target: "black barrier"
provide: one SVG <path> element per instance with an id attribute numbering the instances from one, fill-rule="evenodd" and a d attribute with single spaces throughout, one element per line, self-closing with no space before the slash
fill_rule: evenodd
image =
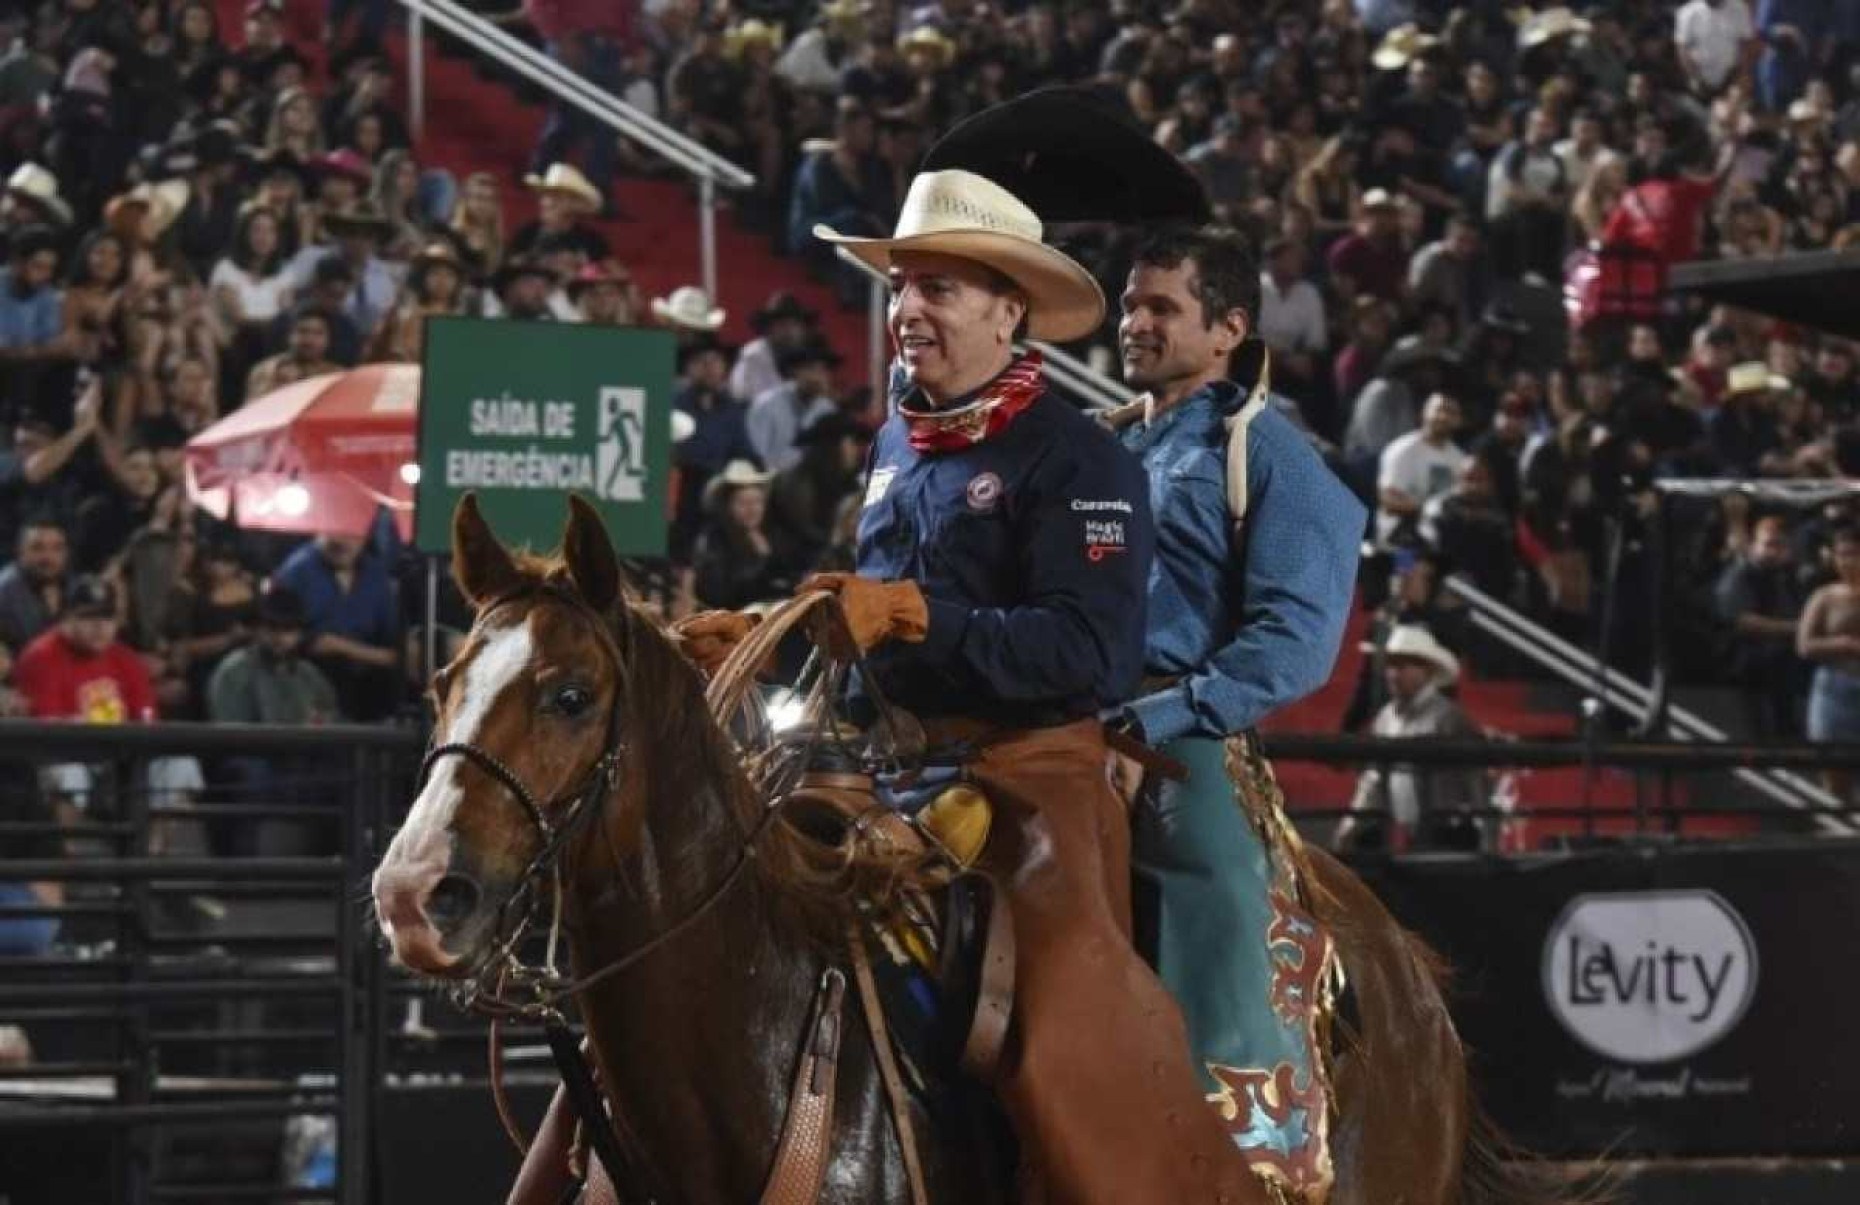
<path id="1" fill-rule="evenodd" d="M 1528 1146 L 1553 1154 L 1586 1155 L 1608 1152 L 1691 1157 L 1742 1155 L 1839 1156 L 1860 1151 L 1860 1031 L 1849 1023 L 1860 983 L 1860 842 L 1827 840 L 1756 848 L 1622 849 L 1500 859 L 1441 855 L 1355 861 L 1355 867 L 1400 918 L 1427 938 L 1454 966 L 1453 1012 L 1473 1057 L 1480 1095 L 1499 1121 Z"/>

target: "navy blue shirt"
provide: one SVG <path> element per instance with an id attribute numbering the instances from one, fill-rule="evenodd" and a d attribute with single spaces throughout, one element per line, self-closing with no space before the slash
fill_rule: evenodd
<path id="1" fill-rule="evenodd" d="M 905 421 L 895 414 L 879 432 L 870 459 L 870 474 L 858 534 L 857 570 L 863 577 L 915 580 L 928 600 L 929 630 L 922 643 L 889 642 L 872 653 L 871 671 L 892 700 L 925 717 L 961 715 L 1019 727 L 1045 726 L 1091 715 L 1132 695 L 1142 673 L 1147 582 L 1155 539 L 1147 483 L 1141 464 L 1106 431 L 1053 393 L 1049 391 L 989 440 L 957 451 L 920 454 L 909 446 Z"/>

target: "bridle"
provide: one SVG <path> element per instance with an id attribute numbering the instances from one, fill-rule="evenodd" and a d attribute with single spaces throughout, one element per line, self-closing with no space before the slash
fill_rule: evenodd
<path id="1" fill-rule="evenodd" d="M 419 781 L 422 789 L 436 764 L 449 755 L 465 759 L 499 784 L 520 805 L 539 838 L 539 848 L 499 911 L 491 939 L 492 948 L 475 973 L 449 992 L 459 1007 L 497 1020 L 523 1019 L 557 1026 L 567 1022 L 560 1008 L 568 999 L 629 968 L 693 927 L 740 882 L 777 810 L 769 807 L 745 835 L 730 868 L 687 914 L 634 949 L 579 978 L 566 977 L 556 966 L 564 897 L 561 861 L 565 849 L 618 785 L 623 749 L 619 722 L 627 692 L 626 660 L 604 617 L 572 591 L 551 581 L 517 588 L 492 600 L 479 611 L 478 623 L 506 604 L 540 596 L 568 607 L 590 621 L 613 667 L 615 684 L 598 757 L 571 789 L 542 801 L 505 762 L 469 741 L 452 741 L 431 747 L 423 760 Z M 524 964 L 516 951 L 534 923 L 542 899 L 539 887 L 546 877 L 550 882 L 551 922 L 543 966 Z"/>

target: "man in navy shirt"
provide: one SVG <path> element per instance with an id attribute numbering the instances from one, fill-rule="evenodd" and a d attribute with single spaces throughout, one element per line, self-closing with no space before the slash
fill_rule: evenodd
<path id="1" fill-rule="evenodd" d="M 363 556 L 363 541 L 355 536 L 321 535 L 292 552 L 273 576 L 273 586 L 289 588 L 303 604 L 305 615 L 305 649 L 310 659 L 335 684 L 343 716 L 362 721 L 380 720 L 393 712 L 405 694 L 399 682 L 399 626 L 392 582 L 378 558 Z"/>
<path id="2" fill-rule="evenodd" d="M 875 443 L 859 533 L 856 575 L 817 575 L 807 586 L 835 590 L 877 683 L 922 718 L 933 745 L 971 744 L 970 772 L 996 806 L 996 824 L 982 859 L 1011 902 L 1017 950 L 1013 1027 L 997 1085 L 1020 1138 L 1025 1178 L 1043 1200 L 1132 1204 L 1266 1200 L 1207 1107 L 1191 1066 L 1181 1014 L 1130 944 L 1128 819 L 1106 776 L 1107 746 L 1099 712 L 1134 692 L 1143 657 L 1146 586 L 1155 536 L 1144 473 L 1136 460 L 1051 388 L 1037 353 L 1015 354 L 1017 334 L 1066 341 L 1098 329 L 1105 301 L 1089 273 L 1043 242 L 1039 218 L 1004 188 L 966 171 L 921 174 L 913 183 L 892 239 L 858 239 L 815 228 L 891 278 L 889 328 L 907 386 Z"/>

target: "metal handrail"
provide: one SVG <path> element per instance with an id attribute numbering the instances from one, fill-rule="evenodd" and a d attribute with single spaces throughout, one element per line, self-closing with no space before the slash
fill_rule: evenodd
<path id="1" fill-rule="evenodd" d="M 451 0 L 397 0 L 409 10 L 409 89 L 416 136 L 424 131 L 424 20 L 429 19 L 473 48 L 621 134 L 641 144 L 681 169 L 699 184 L 701 280 L 708 295 L 717 296 L 717 263 L 715 217 L 717 185 L 744 190 L 757 184 L 755 176 L 707 147 L 597 86 L 579 74 Z"/>
<path id="2" fill-rule="evenodd" d="M 1607 704 L 1644 721 L 1656 702 L 1652 688 L 1617 670 L 1598 663 L 1594 657 L 1482 591 L 1462 576 L 1454 575 L 1443 584 L 1472 607 L 1475 626 L 1571 684 L 1586 690 L 1598 689 Z M 1831 813 L 1841 811 L 1841 802 L 1822 788 L 1790 772 L 1743 767 L 1732 771 L 1737 779 L 1778 803 L 1811 816 L 1816 826 L 1827 832 L 1848 835 L 1860 832 L 1860 827 Z M 1728 743 L 1729 735 L 1685 708 L 1670 706 L 1665 727 L 1676 740 Z"/>

